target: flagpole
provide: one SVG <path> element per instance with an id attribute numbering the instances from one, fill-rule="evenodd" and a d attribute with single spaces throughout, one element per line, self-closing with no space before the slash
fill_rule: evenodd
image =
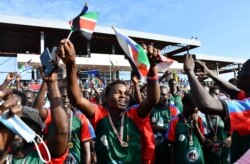
<path id="1" fill-rule="evenodd" d="M 69 39 L 71 36 L 73 32 L 73 30 L 71 30 L 65 42 L 65 45 L 69 40 Z"/>

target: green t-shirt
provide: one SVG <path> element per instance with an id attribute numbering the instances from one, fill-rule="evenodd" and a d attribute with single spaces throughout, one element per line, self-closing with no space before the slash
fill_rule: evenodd
<path id="1" fill-rule="evenodd" d="M 198 138 L 195 134 L 195 130 L 194 128 L 192 133 L 193 139 L 193 145 L 189 145 L 189 134 L 191 134 L 190 125 L 190 123 L 185 124 L 182 118 L 181 114 L 177 116 L 172 118 L 170 124 L 169 129 L 168 127 L 167 138 L 168 140 L 174 143 L 175 155 L 175 163 L 180 164 L 188 163 L 193 164 L 204 164 L 204 159 L 203 152 L 201 146 L 201 145 L 198 140 Z M 199 122 L 199 126 L 202 133 L 204 132 L 204 127 L 203 127 L 201 118 L 199 116 L 198 120 Z"/>
<path id="2" fill-rule="evenodd" d="M 203 151 L 204 149 L 204 154 L 206 163 L 210 164 L 225 164 L 229 163 L 228 158 L 230 148 L 228 147 L 224 147 L 220 146 L 216 147 L 208 147 L 204 146 Z M 216 132 L 216 125 L 217 123 L 217 133 L 216 133 L 217 139 L 216 144 L 218 144 L 218 145 L 225 140 L 228 136 L 228 130 L 227 132 L 224 128 L 224 123 L 222 119 L 218 116 L 217 115 L 214 119 L 213 116 L 211 119 L 211 116 L 209 121 L 208 115 L 207 117 L 206 115 L 207 129 L 206 127 L 207 131 L 206 138 L 213 140 L 214 140 L 214 133 L 213 128 Z M 211 124 L 210 123 L 210 121 L 211 120 Z M 212 125 L 213 127 L 210 126 Z"/>
<path id="3" fill-rule="evenodd" d="M 32 149 L 26 157 L 22 158 L 17 158 L 11 155 L 8 156 L 8 158 L 11 164 L 34 164 L 43 164 L 42 160 L 40 158 L 36 149 Z M 60 156 L 56 158 L 51 158 L 50 164 L 62 164 L 65 160 L 68 154 L 68 149 L 65 153 Z M 38 144 L 38 147 L 42 156 L 45 160 L 48 160 L 48 156 L 45 148 L 43 144 L 39 143 L 41 144 Z"/>
<path id="4" fill-rule="evenodd" d="M 15 164 L 34 164 L 32 163 L 37 164 L 43 164 L 43 162 L 41 161 L 39 156 L 36 150 L 32 150 L 29 154 L 29 155 L 24 158 L 14 158 L 16 157 L 12 156 L 12 162 L 10 163 Z"/>
<path id="5" fill-rule="evenodd" d="M 155 125 L 166 128 L 167 130 L 170 121 L 172 117 L 176 116 L 178 113 L 178 109 L 174 106 L 170 106 L 170 104 L 165 104 L 167 105 L 156 105 L 152 110 L 150 114 L 150 118 L 152 126 L 153 125 Z M 156 149 L 160 149 L 164 147 L 166 146 L 160 146 L 165 143 L 164 142 L 166 132 L 160 131 L 155 131 L 154 129 L 154 135 L 156 143 Z"/>
<path id="6" fill-rule="evenodd" d="M 94 139 L 95 137 L 94 129 L 93 128 L 89 121 L 83 113 L 76 108 L 75 107 L 72 111 L 72 116 L 73 114 L 72 120 L 72 124 L 71 121 L 70 116 L 68 119 L 69 123 L 71 127 L 71 138 L 69 138 L 69 153 L 72 154 L 67 157 L 67 160 L 72 161 L 72 160 L 77 162 L 78 163 L 82 163 L 81 160 L 81 142 L 83 142 Z M 52 134 L 53 130 L 53 126 L 49 126 L 49 134 Z M 74 158 L 72 159 L 68 159 L 69 158 Z"/>
<path id="7" fill-rule="evenodd" d="M 143 155 L 142 150 L 143 152 L 143 147 L 142 138 L 146 136 L 145 132 L 150 134 L 147 135 L 152 135 L 152 129 L 150 133 L 149 129 L 144 131 L 143 129 L 146 125 L 150 125 L 149 119 L 142 119 L 138 116 L 136 112 L 137 108 L 132 108 L 126 111 L 124 118 L 124 129 L 122 138 L 124 142 L 127 142 L 128 146 L 126 147 L 122 147 L 109 121 L 108 111 L 102 107 L 98 107 L 95 113 L 94 118 L 91 119 L 91 122 L 95 130 L 96 136 L 96 142 L 95 146 L 97 157 L 98 163 L 103 164 L 116 164 L 120 163 L 133 164 L 138 163 L 136 164 L 142 163 Z M 119 134 L 121 125 L 121 121 L 117 122 L 113 122 Z M 144 155 L 149 155 L 148 153 Z M 146 146 L 148 145 L 143 145 Z"/>
<path id="8" fill-rule="evenodd" d="M 169 98 L 170 102 L 170 104 L 174 104 L 179 110 L 179 113 L 182 113 L 183 111 L 182 97 L 178 94 L 171 94 Z"/>
<path id="9" fill-rule="evenodd" d="M 81 160 L 81 143 L 84 142 L 94 139 L 95 137 L 94 129 L 93 128 L 89 121 L 84 114 L 82 114 L 79 110 L 75 109 L 73 111 L 72 127 L 71 132 L 71 139 L 70 139 L 73 145 L 72 148 L 70 145 L 69 150 L 69 151 L 74 157 L 78 163 L 82 163 Z"/>

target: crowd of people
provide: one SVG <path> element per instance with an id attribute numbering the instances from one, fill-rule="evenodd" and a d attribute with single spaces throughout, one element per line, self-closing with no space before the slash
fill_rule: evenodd
<path id="1" fill-rule="evenodd" d="M 71 164 L 80 163 L 91 164 L 95 163 L 106 164 L 141 163 L 145 164 L 190 163 L 226 164 L 231 163 L 250 163 L 250 125 L 250 102 L 249 97 L 250 59 L 243 64 L 235 83 L 228 82 L 220 78 L 206 67 L 205 63 L 199 61 L 195 62 L 190 54 L 185 55 L 184 70 L 189 80 L 190 90 L 179 90 L 177 81 L 171 77 L 171 71 L 166 71 L 159 79 L 157 63 L 161 52 L 151 45 L 143 45 L 150 62 L 150 68 L 146 78 L 146 84 L 140 86 L 137 76 L 132 76 L 129 84 L 121 80 L 116 80 L 109 83 L 101 93 L 94 85 L 87 89 L 79 82 L 76 64 L 76 56 L 73 44 L 64 38 L 59 44 L 57 51 L 57 60 L 50 63 L 56 67 L 49 76 L 45 76 L 43 68 L 39 69 L 43 80 L 38 92 L 33 92 L 21 85 L 21 77 L 8 74 L 5 80 L 0 87 L 0 96 L 1 100 L 0 111 L 1 119 L 8 110 L 7 119 L 16 115 L 44 140 L 48 148 L 49 154 L 39 139 L 37 151 L 33 142 L 28 142 L 22 137 L 15 133 L 4 124 L 0 123 L 0 157 L 1 163 L 44 163 L 39 154 L 46 160 L 51 160 L 47 163 L 67 163 Z M 58 64 L 59 58 L 65 64 L 66 76 L 62 79 L 58 79 Z M 206 76 L 213 80 L 213 85 L 205 85 L 199 76 Z M 10 88 L 8 86 L 12 80 L 16 80 L 16 88 Z M 199 73 L 195 72 L 195 63 L 202 68 Z M 162 83 L 163 79 L 168 83 Z M 93 92 L 89 92 L 91 88 Z"/>

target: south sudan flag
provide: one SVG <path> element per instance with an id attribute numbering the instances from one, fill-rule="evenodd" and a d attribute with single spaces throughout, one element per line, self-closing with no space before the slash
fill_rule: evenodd
<path id="1" fill-rule="evenodd" d="M 85 5 L 81 13 L 71 21 L 69 22 L 71 26 L 71 29 L 74 33 L 74 31 L 78 31 L 88 40 L 90 40 L 94 31 L 99 14 L 98 12 L 87 12 L 88 8 L 88 7 L 85 3 Z"/>

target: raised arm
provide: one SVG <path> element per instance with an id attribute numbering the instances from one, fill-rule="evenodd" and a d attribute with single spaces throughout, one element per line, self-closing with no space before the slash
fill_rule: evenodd
<path id="1" fill-rule="evenodd" d="M 81 109 L 84 114 L 88 117 L 94 116 L 95 110 L 89 100 L 85 99 L 82 95 L 81 90 L 77 82 L 77 71 L 75 57 L 76 57 L 75 50 L 73 44 L 69 41 L 68 40 L 65 44 L 66 39 L 60 41 L 59 51 L 57 52 L 58 56 L 62 59 L 63 63 L 66 65 L 67 81 L 67 89 L 69 98 L 72 105 Z"/>
<path id="2" fill-rule="evenodd" d="M 45 120 L 47 116 L 48 112 L 46 108 L 45 110 L 43 107 L 45 102 L 44 100 L 47 89 L 47 85 L 45 81 L 43 81 L 40 89 L 35 99 L 32 108 L 33 106 L 33 108 L 38 110 L 41 118 L 43 119 L 41 120 Z"/>
<path id="3" fill-rule="evenodd" d="M 11 81 L 15 79 L 14 73 L 8 73 L 5 80 L 0 87 L 1 90 L 7 88 Z"/>
<path id="4" fill-rule="evenodd" d="M 48 145 L 48 147 L 50 151 L 52 157 L 56 157 L 60 156 L 64 154 L 68 148 L 68 139 L 69 127 L 68 118 L 63 106 L 64 106 L 62 98 L 59 90 L 57 78 L 57 70 L 55 70 L 49 77 L 45 77 L 43 72 L 42 74 L 43 80 L 46 81 L 48 88 L 48 93 L 50 102 L 52 121 L 53 130 L 52 134 L 49 134 Z"/>
<path id="5" fill-rule="evenodd" d="M 200 65 L 202 67 L 203 71 L 204 75 L 205 74 L 215 81 L 222 89 L 223 90 L 228 94 L 229 94 L 231 98 L 236 99 L 237 99 L 237 96 L 240 90 L 240 89 L 235 86 L 234 85 L 227 81 L 226 81 L 215 74 L 214 72 L 207 68 L 207 67 L 204 62 L 202 62 L 198 60 L 196 63 Z"/>
<path id="6" fill-rule="evenodd" d="M 226 115 L 226 113 L 222 104 L 222 102 L 214 98 L 207 92 L 205 90 L 196 77 L 195 73 L 194 72 L 194 68 L 195 64 L 193 59 L 191 55 L 189 54 L 188 53 L 185 57 L 184 65 L 184 69 L 186 73 L 187 74 L 191 89 L 192 94 L 198 107 L 203 113 L 220 115 L 225 117 Z"/>
<path id="7" fill-rule="evenodd" d="M 133 93 L 135 97 L 135 99 L 137 103 L 141 103 L 143 101 L 142 96 L 140 90 L 139 81 L 137 77 L 135 76 L 133 76 L 131 80 L 133 83 L 134 89 L 134 93 Z"/>
<path id="8" fill-rule="evenodd" d="M 22 91 L 23 87 L 21 81 L 21 75 L 17 75 L 16 78 L 16 88 L 18 91 Z"/>
<path id="9" fill-rule="evenodd" d="M 138 115 L 142 118 L 146 118 L 150 112 L 151 110 L 159 100 L 160 96 L 160 89 L 158 79 L 158 69 L 157 64 L 156 64 L 159 58 L 160 52 L 161 51 L 157 49 L 152 47 L 151 45 L 147 47 L 144 45 L 143 44 L 144 49 L 148 50 L 147 51 L 148 57 L 150 61 L 150 67 L 149 71 L 147 75 L 147 96 L 140 104 L 137 111 L 138 111 Z"/>

